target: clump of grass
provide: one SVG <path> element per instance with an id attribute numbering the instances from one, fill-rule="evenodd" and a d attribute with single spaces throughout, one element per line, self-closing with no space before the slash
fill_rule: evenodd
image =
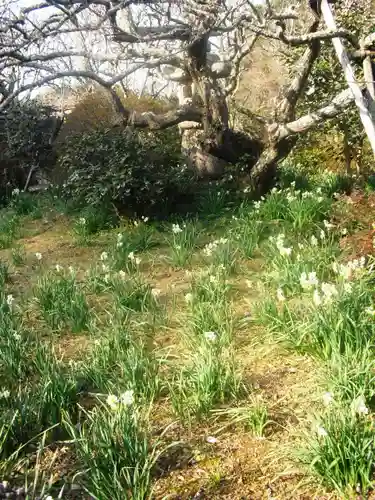
<path id="1" fill-rule="evenodd" d="M 332 205 L 332 200 L 324 194 L 320 187 L 315 191 L 303 191 L 295 189 L 295 184 L 293 181 L 290 186 L 284 189 L 280 189 L 274 188 L 267 198 L 262 197 L 262 199 L 254 203 L 255 214 L 258 218 L 266 223 L 273 221 L 283 221 L 296 235 L 309 234 L 313 231 L 317 224 L 327 218 Z"/>
<path id="2" fill-rule="evenodd" d="M 148 283 L 145 283 L 139 275 L 127 276 L 128 275 L 115 274 L 108 282 L 109 287 L 108 288 L 113 295 L 115 301 L 115 305 L 118 310 L 132 311 L 137 312 L 137 311 L 142 312 L 152 311 L 156 313 L 160 308 L 160 306 L 156 293 Z"/>
<path id="3" fill-rule="evenodd" d="M 118 233 L 114 247 L 111 252 L 111 258 L 113 266 L 115 270 L 127 270 L 128 273 L 137 269 L 137 259 L 140 263 L 140 258 L 137 254 L 148 250 L 157 245 L 157 240 L 155 236 L 156 231 L 153 225 L 149 221 L 147 217 L 143 217 L 140 221 L 134 221 L 133 225 L 125 230 Z"/>
<path id="4" fill-rule="evenodd" d="M 9 281 L 9 267 L 6 261 L 0 260 L 0 290 L 3 291 L 4 289 L 5 284 Z"/>
<path id="5" fill-rule="evenodd" d="M 175 412 L 184 419 L 194 416 L 200 418 L 207 416 L 215 406 L 231 399 L 236 399 L 242 390 L 241 375 L 235 367 L 232 349 L 228 348 L 223 348 L 215 336 L 210 332 L 191 356 L 187 364 L 176 377 L 170 389 L 172 404 Z"/>
<path id="6" fill-rule="evenodd" d="M 30 374 L 30 347 L 32 342 L 32 338 L 23 328 L 20 317 L 15 309 L 14 300 L 13 295 L 6 295 L 3 291 L 0 294 L 0 372 L 3 379 L 12 384 L 24 379 Z"/>
<path id="7" fill-rule="evenodd" d="M 97 340 L 90 356 L 84 363 L 83 370 L 86 379 L 95 390 L 103 392 L 131 388 L 137 396 L 147 401 L 152 401 L 160 392 L 162 385 L 159 373 L 162 360 L 156 354 L 155 350 L 141 338 L 135 338 L 129 331 L 128 326 L 115 323 L 107 333 Z"/>
<path id="8" fill-rule="evenodd" d="M 96 407 L 91 411 L 82 410 L 85 417 L 85 421 L 78 430 L 68 419 L 67 426 L 74 441 L 77 455 L 85 471 L 82 477 L 83 484 L 88 494 L 95 498 L 109 498 L 119 500 L 126 498 L 141 500 L 149 497 L 151 489 L 152 470 L 162 450 L 159 441 L 152 443 L 148 435 L 147 422 L 141 410 L 134 404 L 132 392 L 128 391 L 121 396 L 110 395 L 107 400 L 107 405 L 103 404 Z"/>
<path id="9" fill-rule="evenodd" d="M 256 438 L 263 438 L 265 435 L 267 427 L 270 425 L 271 421 L 270 421 L 268 408 L 264 401 L 261 397 L 253 397 L 251 403 L 247 406 L 242 407 L 226 408 L 213 411 L 215 415 L 229 419 L 229 423 L 222 427 L 219 432 L 229 426 L 241 424 Z"/>
<path id="10" fill-rule="evenodd" d="M 12 248 L 11 253 L 12 261 L 15 267 L 20 267 L 25 264 L 26 259 L 26 255 L 25 248 L 21 245 L 16 245 Z"/>
<path id="11" fill-rule="evenodd" d="M 360 350 L 354 352 L 349 348 L 348 352 L 342 353 L 336 353 L 323 365 L 323 378 L 328 391 L 335 399 L 346 405 L 361 395 L 368 401 L 372 402 L 375 396 L 375 361 L 370 343 L 367 346 L 363 346 Z"/>
<path id="12" fill-rule="evenodd" d="M 52 426 L 61 422 L 62 412 L 69 412 L 70 416 L 77 414 L 76 405 L 78 401 L 78 393 L 79 391 L 77 381 L 71 367 L 65 366 L 56 356 L 53 350 L 48 344 L 40 343 L 35 350 L 35 355 L 33 361 L 35 372 L 39 377 L 37 390 L 34 394 L 37 419 L 43 429 Z"/>
<path id="13" fill-rule="evenodd" d="M 119 221 L 117 213 L 115 212 L 113 208 L 105 206 L 90 206 L 92 207 L 87 207 L 81 211 L 80 215 L 76 219 L 73 226 L 73 233 L 76 239 L 77 244 L 82 245 L 89 245 L 92 241 L 92 236 L 103 230 L 109 229 L 115 227 Z"/>
<path id="14" fill-rule="evenodd" d="M 215 267 L 220 269 L 228 274 L 232 274 L 235 272 L 237 263 L 237 251 L 234 246 L 231 240 L 227 238 L 220 238 L 209 243 L 204 247 L 203 252 L 204 256 L 208 259 L 210 264 Z"/>
<path id="15" fill-rule="evenodd" d="M 188 224 L 184 224 L 182 227 L 178 224 L 172 224 L 172 229 L 171 227 L 172 235 L 167 239 L 170 249 L 170 260 L 173 266 L 178 267 L 183 267 L 190 263 L 192 256 L 192 254 L 196 246 L 198 235 L 197 227 L 195 223 L 190 223 Z"/>
<path id="16" fill-rule="evenodd" d="M 354 491 L 366 495 L 369 488 L 373 488 L 373 459 L 375 451 L 375 438 L 373 430 L 374 423 L 372 415 L 368 415 L 368 410 L 362 398 L 358 398 L 348 407 L 333 408 L 326 412 L 314 427 L 313 432 L 306 435 L 306 446 L 302 451 L 300 457 L 304 463 L 308 466 L 314 475 L 318 477 L 325 486 L 336 490 L 342 495 L 348 495 Z"/>
<path id="17" fill-rule="evenodd" d="M 92 240 L 92 229 L 88 223 L 86 217 L 79 217 L 74 221 L 73 228 L 73 233 L 77 244 L 81 246 L 86 246 L 90 244 Z"/>
<path id="18" fill-rule="evenodd" d="M 314 305 L 309 309 L 306 321 L 300 327 L 301 336 L 300 341 L 301 347 L 311 354 L 321 359 L 327 360 L 338 354 L 361 352 L 367 350 L 369 342 L 374 338 L 375 326 L 372 314 L 371 296 L 363 280 L 351 283 L 344 283 L 338 285 L 325 283 L 321 285 L 321 291 L 317 290 L 313 294 Z"/>
<path id="19" fill-rule="evenodd" d="M 311 277 L 313 275 L 318 279 L 324 281 L 328 280 L 334 276 L 334 272 L 332 265 L 338 253 L 338 246 L 336 242 L 329 239 L 326 232 L 322 231 L 320 240 L 313 235 L 308 241 L 304 240 L 297 242 L 291 237 L 287 238 L 282 232 L 276 237 L 271 237 L 263 250 L 268 262 L 268 271 L 265 277 L 267 282 L 275 284 L 282 289 L 291 293 L 299 293 L 304 290 L 304 286 L 307 278 L 303 281 L 303 276 Z"/>
<path id="20" fill-rule="evenodd" d="M 15 190 L 11 199 L 10 206 L 17 216 L 23 216 L 30 215 L 32 218 L 37 219 L 42 218 L 43 213 L 42 208 L 40 203 L 40 199 L 38 196 L 28 192 L 18 192 Z"/>
<path id="21" fill-rule="evenodd" d="M 233 241 L 237 246 L 242 256 L 247 259 L 253 258 L 255 252 L 266 231 L 266 226 L 264 221 L 260 219 L 258 214 L 254 211 L 253 207 L 244 204 L 241 207 L 237 216 L 233 219 L 232 226 L 233 226 L 230 231 Z"/>
<path id="22" fill-rule="evenodd" d="M 11 247 L 13 242 L 16 237 L 20 222 L 20 218 L 13 212 L 7 211 L 3 211 L 0 217 L 0 248 L 3 249 Z"/>
<path id="23" fill-rule="evenodd" d="M 60 329 L 64 327 L 71 328 L 72 332 L 77 333 L 87 328 L 90 316 L 89 308 L 84 294 L 77 282 L 76 276 L 73 270 L 68 272 L 62 270 L 55 272 L 48 272 L 39 278 L 35 291 L 35 295 L 45 321 L 54 329 Z"/>
<path id="24" fill-rule="evenodd" d="M 186 294 L 185 299 L 187 303 L 188 309 L 187 315 L 184 319 L 185 330 L 188 335 L 190 343 L 200 342 L 206 332 L 214 332 L 219 338 L 221 344 L 228 345 L 231 343 L 234 323 L 232 310 L 228 295 L 230 288 L 226 280 L 226 273 L 221 269 L 214 270 L 211 268 L 194 277 L 191 284 L 191 291 Z"/>
<path id="25" fill-rule="evenodd" d="M 206 219 L 210 219 L 217 218 L 222 215 L 225 214 L 228 209 L 228 206 L 230 198 L 230 194 L 224 189 L 219 185 L 213 184 L 201 194 L 198 204 L 198 210 L 201 216 L 202 216 Z"/>

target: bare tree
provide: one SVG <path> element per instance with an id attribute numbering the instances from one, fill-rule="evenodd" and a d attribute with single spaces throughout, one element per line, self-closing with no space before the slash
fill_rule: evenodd
<path id="1" fill-rule="evenodd" d="M 263 186 L 265 180 L 271 178 L 279 160 L 287 155 L 293 146 L 296 136 L 343 112 L 353 101 L 351 90 L 345 90 L 320 109 L 306 116 L 296 117 L 297 102 L 304 91 L 313 65 L 319 54 L 321 41 L 341 37 L 356 53 L 363 46 L 353 33 L 343 28 L 333 31 L 324 29 L 319 17 L 319 1 L 310 1 L 311 21 L 307 30 L 301 32 L 296 7 L 276 8 L 270 0 L 261 5 L 248 0 L 43 0 L 38 4 L 20 10 L 17 4 L 7 4 L 1 13 L 2 24 L 0 30 L 0 69 L 3 79 L 0 83 L 0 111 L 25 92 L 63 78 L 89 79 L 101 85 L 111 94 L 118 113 L 118 125 L 143 128 L 158 129 L 179 125 L 182 137 L 182 147 L 189 161 L 203 174 L 220 175 L 228 162 L 236 162 L 243 153 L 249 154 L 250 181 L 255 185 Z M 265 132 L 260 139 L 252 139 L 229 128 L 228 103 L 238 89 L 244 60 L 250 53 L 260 37 L 277 40 L 291 48 L 305 46 L 292 78 L 278 104 L 274 119 L 264 123 Z M 139 70 L 157 71 L 168 81 L 177 82 L 180 88 L 178 108 L 165 114 L 137 113 L 124 107 L 116 91 L 116 85 Z M 89 50 L 83 42 L 77 50 L 77 33 L 82 39 L 101 40 L 93 50 Z M 79 65 L 71 63 L 77 60 L 84 61 Z"/>

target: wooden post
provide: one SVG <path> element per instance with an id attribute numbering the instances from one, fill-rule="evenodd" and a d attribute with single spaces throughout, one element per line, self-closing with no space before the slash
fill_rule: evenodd
<path id="1" fill-rule="evenodd" d="M 338 58 L 343 68 L 347 83 L 353 94 L 355 102 L 359 110 L 361 120 L 375 156 L 375 125 L 366 103 L 365 99 L 359 86 L 356 81 L 354 72 L 344 45 L 341 39 L 337 37 L 332 39 L 333 44 Z M 327 0 L 322 0 L 321 5 L 321 12 L 328 29 L 335 31 L 338 29 L 329 4 Z"/>

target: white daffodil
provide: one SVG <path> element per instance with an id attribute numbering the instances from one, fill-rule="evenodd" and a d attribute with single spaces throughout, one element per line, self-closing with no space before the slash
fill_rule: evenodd
<path id="1" fill-rule="evenodd" d="M 355 412 L 356 413 L 360 415 L 367 415 L 369 412 L 369 410 L 365 403 L 365 398 L 362 396 L 360 396 L 354 400 L 352 404 L 352 407 Z"/>
<path id="2" fill-rule="evenodd" d="M 40 252 L 36 252 L 35 255 L 35 256 L 38 261 L 41 261 L 42 259 L 42 254 Z"/>
<path id="3" fill-rule="evenodd" d="M 161 289 L 155 288 L 154 287 L 151 291 L 151 293 L 154 298 L 158 298 L 161 294 L 162 293 Z"/>
<path id="4" fill-rule="evenodd" d="M 57 264 L 55 266 L 56 273 L 57 271 L 58 273 L 62 271 L 63 269 L 63 267 L 61 265 Z"/>
<path id="5" fill-rule="evenodd" d="M 135 403 L 134 402 L 135 398 L 134 397 L 134 391 L 132 390 L 127 390 L 121 395 L 120 396 L 119 401 L 123 404 L 127 406 L 130 406 Z"/>
<path id="6" fill-rule="evenodd" d="M 8 306 L 11 307 L 12 307 L 13 303 L 15 299 L 14 299 L 13 295 L 9 294 L 8 296 L 7 294 L 7 298 L 6 301 Z"/>
<path id="7" fill-rule="evenodd" d="M 312 234 L 310 241 L 312 246 L 318 246 L 318 239 L 313 235 Z"/>
<path id="8" fill-rule="evenodd" d="M 208 436 L 206 439 L 207 442 L 211 444 L 213 444 L 217 443 L 218 439 L 213 436 Z"/>
<path id="9" fill-rule="evenodd" d="M 331 392 L 325 392 L 323 395 L 322 399 L 325 406 L 329 406 L 334 400 L 333 396 Z"/>
<path id="10" fill-rule="evenodd" d="M 292 252 L 292 248 L 288 247 L 280 247 L 279 250 L 281 256 L 285 256 L 289 257 L 290 256 Z"/>
<path id="11" fill-rule="evenodd" d="M 313 301 L 314 305 L 318 307 L 319 306 L 322 304 L 322 299 L 320 294 L 318 290 L 316 289 L 315 288 L 313 295 Z"/>
<path id="12" fill-rule="evenodd" d="M 205 332 L 204 335 L 205 339 L 210 342 L 215 342 L 217 338 L 217 334 L 216 333 L 212 331 L 207 331 L 209 332 Z"/>
<path id="13" fill-rule="evenodd" d="M 178 234 L 182 232 L 183 231 L 182 228 L 178 225 L 180 224 L 172 224 L 172 231 L 174 234 Z"/>
<path id="14" fill-rule="evenodd" d="M 321 426 L 317 426 L 316 430 L 317 434 L 319 437 L 323 437 L 323 438 L 328 436 L 328 434 L 326 430 Z"/>
<path id="15" fill-rule="evenodd" d="M 324 296 L 325 301 L 327 302 L 331 301 L 333 297 L 337 296 L 338 294 L 337 287 L 336 289 L 335 285 L 328 283 L 322 283 L 321 288 L 322 292 Z"/>
<path id="16" fill-rule="evenodd" d="M 106 400 L 107 405 L 113 410 L 118 408 L 119 400 L 117 396 L 113 395 L 108 395 L 107 399 Z"/>
<path id="17" fill-rule="evenodd" d="M 249 280 L 245 280 L 245 285 L 246 283 L 247 288 L 252 289 L 253 287 L 253 282 Z"/>
<path id="18" fill-rule="evenodd" d="M 339 268 L 339 273 L 342 278 L 344 278 L 344 280 L 348 280 L 351 278 L 352 274 L 352 267 L 349 265 L 340 265 Z"/>
<path id="19" fill-rule="evenodd" d="M 301 287 L 304 289 L 308 289 L 318 285 L 319 281 L 317 277 L 316 272 L 311 272 L 307 275 L 308 274 L 304 271 L 301 275 L 300 280 Z"/>
<path id="20" fill-rule="evenodd" d="M 108 253 L 104 251 L 103 251 L 100 256 L 100 260 L 103 261 L 109 260 L 108 259 Z"/>
<path id="21" fill-rule="evenodd" d="M 286 299 L 283 291 L 280 287 L 277 291 L 276 296 L 277 296 L 277 300 L 280 302 L 284 302 Z"/>

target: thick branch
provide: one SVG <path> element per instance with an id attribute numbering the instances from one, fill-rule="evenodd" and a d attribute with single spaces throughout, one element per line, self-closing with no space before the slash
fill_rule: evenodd
<path id="1" fill-rule="evenodd" d="M 170 127 L 186 121 L 201 122 L 203 115 L 201 111 L 195 108 L 188 106 L 185 106 L 168 112 L 164 114 L 156 114 L 152 112 L 137 113 L 133 112 L 127 120 L 125 115 L 125 123 L 122 119 L 122 125 L 130 125 L 138 128 L 161 129 L 169 128 Z"/>
<path id="2" fill-rule="evenodd" d="M 269 130 L 272 140 L 279 141 L 293 135 L 306 132 L 309 130 L 318 126 L 328 119 L 336 117 L 338 115 L 352 104 L 354 100 L 353 94 L 350 89 L 347 89 L 338 94 L 332 101 L 332 103 L 316 111 L 302 117 L 292 122 L 285 124 L 272 124 Z"/>
<path id="3" fill-rule="evenodd" d="M 278 114 L 280 120 L 284 122 L 293 120 L 295 116 L 295 110 L 297 102 L 302 92 L 305 87 L 310 73 L 314 63 L 318 57 L 320 52 L 320 41 L 316 38 L 305 51 L 301 58 L 297 63 L 297 72 L 286 93 L 280 107 L 280 111 Z M 314 34 L 319 24 L 319 21 L 315 21 L 311 26 L 309 30 L 309 34 Z"/>
<path id="4" fill-rule="evenodd" d="M 278 34 L 278 38 L 285 43 L 292 46 L 296 46 L 305 45 L 310 43 L 316 40 L 329 40 L 335 38 L 343 38 L 348 40 L 355 48 L 359 48 L 359 43 L 356 37 L 350 31 L 345 29 L 331 30 L 317 31 L 308 33 L 303 35 L 295 36 L 290 36 L 284 33 L 284 29 L 280 27 Z"/>

